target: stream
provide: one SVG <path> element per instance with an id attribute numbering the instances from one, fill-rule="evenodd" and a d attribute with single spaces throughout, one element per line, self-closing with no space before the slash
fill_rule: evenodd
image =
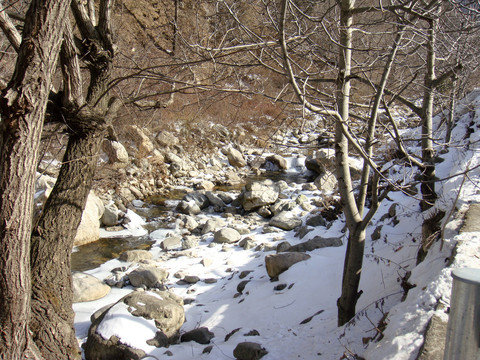
<path id="1" fill-rule="evenodd" d="M 125 251 L 137 249 L 149 250 L 155 242 L 147 236 L 136 237 L 107 238 L 102 238 L 95 242 L 76 247 L 73 252 L 71 261 L 72 267 L 72 271 L 87 271 L 98 267 L 107 261 L 115 258 Z M 146 219 L 147 223 L 145 227 L 149 233 L 158 229 L 168 229 L 169 217 L 175 208 L 167 206 L 169 201 L 181 200 L 188 191 L 184 189 L 175 189 L 164 195 L 152 196 L 147 199 L 144 206 L 135 208 L 135 212 L 142 217 Z M 313 180 L 313 178 L 297 173 L 274 171 L 270 171 L 260 175 L 253 175 L 245 179 L 245 182 L 249 182 L 262 181 L 268 179 L 275 181 L 283 180 L 289 184 L 302 184 Z M 214 191 L 234 192 L 239 193 L 244 184 L 233 186 L 217 186 Z"/>

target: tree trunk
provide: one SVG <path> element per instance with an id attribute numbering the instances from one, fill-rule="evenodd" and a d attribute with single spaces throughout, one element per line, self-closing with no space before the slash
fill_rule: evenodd
<path id="1" fill-rule="evenodd" d="M 361 270 L 363 259 L 363 251 L 365 235 L 362 225 L 362 219 L 355 200 L 349 166 L 349 143 L 343 132 L 342 125 L 337 119 L 335 138 L 336 170 L 340 196 L 349 232 L 349 236 L 345 259 L 344 274 L 342 282 L 342 293 L 337 302 L 338 312 L 338 323 L 340 327 L 354 316 Z M 339 114 L 344 122 L 348 121 L 349 115 L 350 81 L 352 50 L 352 33 L 353 17 L 351 11 L 354 5 L 354 0 L 343 0 L 339 3 L 341 7 L 340 22 L 340 30 L 339 73 L 337 87 L 337 105 Z"/>
<path id="2" fill-rule="evenodd" d="M 0 359 L 40 358 L 38 351 L 30 337 L 29 328 L 31 288 L 30 271 L 30 240 L 35 176 L 38 149 L 42 132 L 45 109 L 51 84 L 51 78 L 57 61 L 64 22 L 69 3 L 65 0 L 33 0 L 26 15 L 23 41 L 20 47 L 15 71 L 8 86 L 2 93 L 0 100 L 1 124 L 0 157 L 0 286 L 1 290 L 0 295 Z"/>
<path id="3" fill-rule="evenodd" d="M 33 332 L 35 341 L 43 354 L 46 358 L 65 359 L 80 359 L 80 353 L 73 326 L 74 318 L 72 307 L 71 254 L 74 239 L 91 186 L 97 162 L 97 156 L 105 131 L 105 126 L 100 124 L 96 129 L 91 126 L 86 129 L 77 129 L 70 135 L 69 140 L 57 182 L 51 192 L 41 216 L 34 230 L 32 238 L 32 278 L 33 284 L 31 328 Z"/>
<path id="4" fill-rule="evenodd" d="M 423 212 L 433 206 L 437 197 L 435 190 L 435 172 L 434 155 L 432 133 L 433 135 L 433 117 L 435 69 L 435 49 L 436 29 L 438 20 L 431 20 L 429 29 L 427 47 L 427 73 L 425 79 L 425 90 L 422 111 L 423 118 L 422 121 L 422 161 L 425 167 L 422 174 L 422 179 L 421 188 L 422 198 L 420 206 Z"/>
<path id="5" fill-rule="evenodd" d="M 349 235 L 346 255 L 345 259 L 342 286 L 342 293 L 340 297 L 337 301 L 338 311 L 338 325 L 340 326 L 345 324 L 355 316 L 355 309 L 357 301 L 360 295 L 358 291 L 361 275 L 363 263 L 363 258 L 365 242 L 365 228 L 359 223 L 354 230 L 350 230 Z"/>

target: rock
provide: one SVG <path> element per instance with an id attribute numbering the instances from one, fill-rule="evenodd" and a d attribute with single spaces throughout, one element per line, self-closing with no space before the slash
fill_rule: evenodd
<path id="1" fill-rule="evenodd" d="M 222 201 L 222 199 L 210 191 L 207 191 L 205 194 L 209 201 L 212 206 L 214 206 L 216 212 L 217 211 L 221 211 L 225 208 L 226 204 Z"/>
<path id="2" fill-rule="evenodd" d="M 257 210 L 257 213 L 264 218 L 268 218 L 272 216 L 273 215 L 270 209 L 266 206 L 263 206 Z"/>
<path id="3" fill-rule="evenodd" d="M 301 252 L 312 251 L 316 249 L 327 247 L 335 247 L 342 246 L 343 244 L 342 238 L 333 237 L 331 238 L 324 238 L 320 236 L 317 236 L 312 239 L 302 243 L 293 246 L 287 251 L 292 252 Z"/>
<path id="4" fill-rule="evenodd" d="M 189 215 L 197 215 L 202 212 L 201 211 L 200 207 L 197 205 L 195 201 L 187 201 L 184 200 L 180 201 L 176 208 L 177 211 L 184 214 Z"/>
<path id="5" fill-rule="evenodd" d="M 199 190 L 205 190 L 210 191 L 214 189 L 215 185 L 213 182 L 206 180 L 205 180 L 197 184 L 196 188 Z"/>
<path id="6" fill-rule="evenodd" d="M 167 131 L 162 131 L 157 135 L 156 139 L 158 143 L 160 146 L 168 148 L 178 144 L 179 142 L 178 138 L 174 135 L 171 133 Z"/>
<path id="7" fill-rule="evenodd" d="M 233 352 L 235 359 L 240 360 L 257 360 L 261 358 L 268 353 L 260 344 L 252 342 L 243 342 L 238 344 L 235 348 Z"/>
<path id="8" fill-rule="evenodd" d="M 251 280 L 244 280 L 240 282 L 237 286 L 237 292 L 241 294 L 242 294 L 246 286 L 250 281 Z"/>
<path id="9" fill-rule="evenodd" d="M 103 214 L 101 218 L 101 221 L 104 226 L 113 226 L 117 225 L 118 221 L 118 213 L 119 213 L 118 209 L 115 204 L 112 202 L 106 205 L 105 205 Z"/>
<path id="10" fill-rule="evenodd" d="M 305 165 L 307 169 L 320 175 L 324 173 L 326 171 L 324 163 L 325 162 L 320 159 L 312 156 L 308 156 L 305 160 Z"/>
<path id="11" fill-rule="evenodd" d="M 198 276 L 192 275 L 188 275 L 184 277 L 183 280 L 184 281 L 189 284 L 194 284 L 200 281 L 200 278 Z"/>
<path id="12" fill-rule="evenodd" d="M 216 243 L 234 243 L 240 240 L 241 239 L 241 235 L 239 234 L 237 230 L 230 228 L 227 227 L 217 231 L 214 235 L 214 240 L 212 240 Z"/>
<path id="13" fill-rule="evenodd" d="M 110 292 L 111 288 L 95 277 L 91 275 L 83 273 L 77 272 L 72 274 L 73 290 L 73 301 L 74 303 L 91 301 L 99 299 L 104 297 Z"/>
<path id="14" fill-rule="evenodd" d="M 180 226 L 188 230 L 189 231 L 191 231 L 198 227 L 198 223 L 193 217 L 189 215 L 186 215 L 182 217 L 180 222 Z"/>
<path id="15" fill-rule="evenodd" d="M 76 234 L 74 242 L 74 246 L 78 246 L 82 245 L 99 240 L 100 236 L 100 218 L 102 217 L 104 210 L 104 206 L 102 201 L 91 191 L 88 196 L 86 205 L 84 210 L 82 214 L 82 218 Z"/>
<path id="16" fill-rule="evenodd" d="M 311 226 L 302 226 L 298 228 L 295 234 L 295 236 L 300 238 L 301 239 L 307 235 L 309 233 L 314 230 Z"/>
<path id="17" fill-rule="evenodd" d="M 287 241 L 283 241 L 279 243 L 276 248 L 277 253 L 284 252 L 288 252 L 292 247 L 292 245 Z"/>
<path id="18" fill-rule="evenodd" d="M 193 248 L 199 245 L 199 240 L 197 237 L 193 236 L 187 236 L 183 239 L 182 244 L 182 249 L 185 250 Z"/>
<path id="19" fill-rule="evenodd" d="M 229 162 L 233 167 L 240 168 L 245 167 L 247 164 L 242 154 L 237 150 L 232 147 L 228 147 L 221 150 L 226 155 Z"/>
<path id="20" fill-rule="evenodd" d="M 292 210 L 296 207 L 296 203 L 295 202 L 282 199 L 278 201 L 274 204 L 270 206 L 270 209 L 274 215 L 278 215 L 280 213 L 284 211 L 288 211 Z"/>
<path id="21" fill-rule="evenodd" d="M 285 211 L 283 211 L 276 215 L 269 221 L 269 225 L 274 226 L 287 231 L 291 230 L 301 225 L 302 224 L 302 220 L 293 214 L 289 212 Z"/>
<path id="22" fill-rule="evenodd" d="M 134 287 L 140 287 L 144 286 L 148 288 L 152 288 L 156 287 L 158 283 L 160 283 L 165 280 L 168 276 L 168 272 L 163 269 L 151 266 L 140 266 L 140 267 L 130 272 L 128 275 L 130 282 Z"/>
<path id="23" fill-rule="evenodd" d="M 204 209 L 207 208 L 210 204 L 210 203 L 206 195 L 202 192 L 198 191 L 194 191 L 189 193 L 184 196 L 183 200 L 189 202 L 194 201 L 202 211 Z"/>
<path id="24" fill-rule="evenodd" d="M 306 224 L 306 225 L 314 227 L 321 226 L 326 226 L 326 222 L 322 215 L 318 214 L 320 215 L 316 215 L 307 219 Z"/>
<path id="25" fill-rule="evenodd" d="M 381 233 L 383 226 L 384 225 L 380 225 L 376 227 L 371 236 L 371 240 L 375 241 L 380 239 L 381 237 Z"/>
<path id="26" fill-rule="evenodd" d="M 178 337 L 178 332 L 185 320 L 183 305 L 180 299 L 172 294 L 164 292 L 132 292 L 121 299 L 116 303 L 98 311 L 92 316 L 92 323 L 88 332 L 88 337 L 85 347 L 85 358 L 90 359 L 117 359 L 121 360 L 140 359 L 145 356 L 145 352 L 139 349 L 146 344 L 157 344 L 161 346 L 165 343 L 170 344 L 176 341 Z M 132 341 L 131 332 L 142 335 L 137 337 Z M 118 319 L 122 319 L 122 326 L 118 327 Z M 126 345 L 128 339 L 130 344 Z"/>
<path id="27" fill-rule="evenodd" d="M 325 193 L 329 193 L 334 192 L 337 190 L 337 186 L 338 186 L 337 180 L 333 172 L 327 171 L 325 173 L 317 177 L 314 181 L 315 184 L 319 190 L 321 190 Z"/>
<path id="28" fill-rule="evenodd" d="M 247 250 L 254 248 L 258 245 L 256 243 L 253 239 L 249 238 L 245 238 L 241 240 L 238 245 L 244 249 Z"/>
<path id="29" fill-rule="evenodd" d="M 127 126 L 126 134 L 134 141 L 136 146 L 138 150 L 137 154 L 137 158 L 142 158 L 152 152 L 154 148 L 153 144 L 145 133 L 139 127 L 135 125 Z"/>
<path id="30" fill-rule="evenodd" d="M 187 332 L 182 335 L 180 340 L 181 342 L 185 342 L 194 341 L 200 344 L 210 344 L 210 340 L 215 337 L 214 336 L 214 332 L 209 331 L 209 329 L 205 327 L 200 327 Z"/>
<path id="31" fill-rule="evenodd" d="M 128 163 L 129 159 L 128 153 L 125 148 L 121 143 L 115 141 L 103 140 L 102 147 L 104 151 L 108 157 L 109 161 L 107 162 L 110 164 L 115 164 L 115 167 L 126 167 Z"/>
<path id="32" fill-rule="evenodd" d="M 293 264 L 309 259 L 310 255 L 302 253 L 296 252 L 285 252 L 287 253 L 272 254 L 265 257 L 266 270 L 270 278 L 276 278 L 280 274 L 290 268 Z"/>
<path id="33" fill-rule="evenodd" d="M 202 230 L 202 234 L 206 234 L 210 232 L 213 232 L 222 227 L 226 226 L 226 222 L 222 220 L 217 218 L 212 218 L 214 219 L 209 219 L 205 224 Z"/>
<path id="34" fill-rule="evenodd" d="M 270 205 L 276 202 L 278 198 L 279 194 L 279 190 L 277 185 L 269 180 L 262 182 L 255 182 L 247 184 L 242 192 L 242 206 L 246 211 L 250 211 L 258 209 L 263 206 Z"/>
<path id="35" fill-rule="evenodd" d="M 182 247 L 182 238 L 179 236 L 169 236 L 171 237 L 166 237 L 162 242 L 160 246 L 163 250 L 167 251 L 177 249 Z"/>
<path id="36" fill-rule="evenodd" d="M 313 191 L 318 190 L 318 189 L 314 183 L 306 183 L 302 185 L 302 190 L 307 191 Z"/>
<path id="37" fill-rule="evenodd" d="M 272 165 L 271 169 L 267 167 L 267 170 L 271 170 L 278 171 L 278 170 L 282 171 L 287 169 L 288 165 L 287 166 L 287 161 L 281 156 L 277 154 L 269 156 L 266 159 L 267 163 L 273 164 Z"/>
<path id="38" fill-rule="evenodd" d="M 129 262 L 139 262 L 143 260 L 148 260 L 152 259 L 152 254 L 149 252 L 145 250 L 140 250 L 136 249 L 138 250 L 132 250 L 126 251 L 121 254 L 120 253 L 119 259 L 120 261 Z"/>

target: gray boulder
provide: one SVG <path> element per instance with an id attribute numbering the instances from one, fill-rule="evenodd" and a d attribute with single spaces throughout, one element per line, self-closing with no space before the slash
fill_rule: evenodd
<path id="1" fill-rule="evenodd" d="M 234 243 L 240 240 L 241 236 L 238 231 L 232 228 L 227 227 L 217 231 L 214 235 L 214 240 L 212 240 L 216 243 Z"/>
<path id="2" fill-rule="evenodd" d="M 241 195 L 243 208 L 247 211 L 257 210 L 263 206 L 274 204 L 277 200 L 279 195 L 279 191 L 278 187 L 272 180 L 267 180 L 263 182 L 256 182 L 250 183 L 245 186 L 244 190 Z"/>
<path id="3" fill-rule="evenodd" d="M 166 237 L 162 242 L 160 246 L 163 250 L 167 251 L 177 249 L 181 247 L 182 247 L 182 238 L 179 236 L 169 236 L 171 237 Z"/>
<path id="4" fill-rule="evenodd" d="M 184 196 L 183 200 L 189 202 L 193 201 L 197 204 L 199 208 L 203 210 L 203 209 L 207 208 L 210 204 L 210 203 L 206 195 L 202 192 L 198 191 L 194 191 L 189 193 Z"/>
<path id="5" fill-rule="evenodd" d="M 210 232 L 213 232 L 220 228 L 224 226 L 226 226 L 226 222 L 221 219 L 215 218 L 208 220 L 203 227 L 202 232 L 202 234 L 206 234 Z"/>
<path id="6" fill-rule="evenodd" d="M 282 211 L 276 215 L 269 221 L 269 225 L 274 226 L 287 231 L 291 230 L 301 225 L 302 224 L 302 220 L 290 212 L 284 211 Z"/>
<path id="7" fill-rule="evenodd" d="M 325 193 L 329 193 L 334 192 L 337 190 L 338 184 L 336 177 L 334 173 L 329 171 L 326 171 L 325 173 L 319 176 L 314 180 L 314 184 L 316 185 L 318 189 L 323 191 Z"/>
<path id="8" fill-rule="evenodd" d="M 77 272 L 79 273 L 73 273 L 72 277 L 73 285 L 73 301 L 74 303 L 91 301 L 99 299 L 104 297 L 110 292 L 111 288 L 95 277 L 91 275 L 84 273 Z"/>
<path id="9" fill-rule="evenodd" d="M 317 236 L 312 239 L 302 243 L 295 245 L 288 249 L 289 252 L 301 252 L 312 251 L 316 249 L 327 247 L 338 247 L 343 245 L 342 238 L 333 237 L 329 238 L 324 238 L 320 236 Z"/>
<path id="10" fill-rule="evenodd" d="M 202 212 L 200 208 L 195 201 L 187 201 L 183 200 L 181 201 L 180 201 L 176 208 L 177 211 L 184 214 L 189 215 L 196 215 Z"/>
<path id="11" fill-rule="evenodd" d="M 267 272 L 270 278 L 275 278 L 283 272 L 287 270 L 296 263 L 309 259 L 310 255 L 304 253 L 294 252 L 287 252 L 285 253 L 273 254 L 265 256 L 265 263 Z"/>
<path id="12" fill-rule="evenodd" d="M 152 266 L 140 266 L 140 267 L 130 272 L 128 275 L 131 285 L 135 287 L 140 287 L 153 288 L 163 281 L 168 278 L 168 273 L 166 270 Z"/>
<path id="13" fill-rule="evenodd" d="M 181 342 L 185 342 L 194 341 L 200 344 L 210 344 L 210 340 L 214 337 L 214 333 L 209 330 L 209 329 L 205 327 L 201 327 L 192 330 L 185 333 L 181 336 Z"/>
<path id="14" fill-rule="evenodd" d="M 133 344 L 126 345 L 126 339 L 122 339 L 122 334 L 127 334 L 141 326 L 141 331 L 146 331 L 145 344 L 156 346 L 166 346 L 178 340 L 178 333 L 185 320 L 185 315 L 183 307 L 183 301 L 169 292 L 162 292 L 132 292 L 114 304 L 99 310 L 92 317 L 92 323 L 88 332 L 88 338 L 84 348 L 86 359 L 97 360 L 109 359 L 124 360 L 139 360 L 145 356 L 145 352 L 140 349 L 143 345 L 140 340 Z M 118 317 L 122 317 L 123 329 L 119 329 L 113 325 Z"/>

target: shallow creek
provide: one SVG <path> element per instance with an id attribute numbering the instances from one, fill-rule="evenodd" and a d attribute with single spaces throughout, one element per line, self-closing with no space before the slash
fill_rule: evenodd
<path id="1" fill-rule="evenodd" d="M 122 252 L 135 249 L 149 250 L 154 243 L 148 236 L 137 237 L 103 238 L 95 242 L 80 246 L 75 248 L 72 254 L 72 271 L 85 271 L 96 268 L 107 261 L 119 256 Z M 146 228 L 149 233 L 157 229 L 168 228 L 168 218 L 175 209 L 168 206 L 168 201 L 181 200 L 187 192 L 185 189 L 174 189 L 165 195 L 157 196 L 153 196 L 146 200 L 145 206 L 141 208 L 134 208 L 136 213 L 146 219 L 147 223 Z M 261 181 L 267 179 L 275 181 L 285 180 L 288 184 L 294 183 L 299 184 L 314 180 L 296 173 L 275 172 L 271 171 L 261 175 L 253 175 L 245 180 L 246 182 Z M 214 191 L 239 192 L 244 184 L 233 186 L 217 186 Z"/>

